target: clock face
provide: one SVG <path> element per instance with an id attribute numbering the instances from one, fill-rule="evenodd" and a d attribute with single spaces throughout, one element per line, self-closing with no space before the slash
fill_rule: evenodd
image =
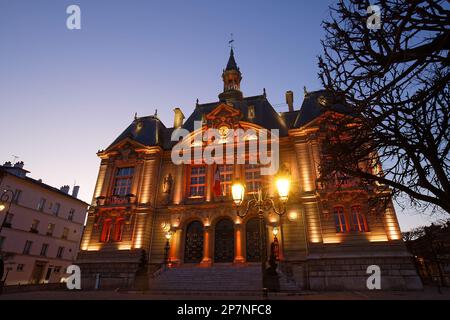
<path id="1" fill-rule="evenodd" d="M 327 98 L 323 96 L 321 96 L 318 98 L 318 102 L 323 106 L 326 106 L 327 104 Z"/>
<path id="2" fill-rule="evenodd" d="M 226 126 L 222 126 L 217 130 L 219 130 L 219 134 L 220 134 L 222 138 L 226 138 L 227 137 L 229 132 L 229 128 Z"/>

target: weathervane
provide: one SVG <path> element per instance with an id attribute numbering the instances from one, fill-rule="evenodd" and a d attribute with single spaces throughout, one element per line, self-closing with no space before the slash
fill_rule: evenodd
<path id="1" fill-rule="evenodd" d="M 231 49 L 234 49 L 233 45 L 234 41 L 233 37 L 233 33 L 231 33 L 229 42 L 228 42 Z"/>

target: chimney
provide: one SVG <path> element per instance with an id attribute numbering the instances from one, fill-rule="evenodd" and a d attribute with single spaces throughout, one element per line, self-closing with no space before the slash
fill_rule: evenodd
<path id="1" fill-rule="evenodd" d="M 77 198 L 80 187 L 81 186 L 74 186 L 72 192 L 72 197 Z"/>
<path id="2" fill-rule="evenodd" d="M 29 173 L 29 171 L 28 171 L 23 168 L 24 166 L 24 161 L 16 162 L 13 166 L 10 161 L 4 163 L 3 168 L 5 170 L 9 173 L 22 178 L 26 177 L 27 173 Z"/>
<path id="3" fill-rule="evenodd" d="M 22 161 L 18 162 L 17 161 L 14 165 L 14 169 L 15 168 L 23 169 L 24 165 L 24 162 Z"/>
<path id="4" fill-rule="evenodd" d="M 174 112 L 174 127 L 175 129 L 179 128 L 183 125 L 183 121 L 185 118 L 184 114 L 183 113 L 180 108 L 179 109 L 178 107 L 173 110 Z"/>
<path id="5" fill-rule="evenodd" d="M 288 106 L 290 112 L 294 111 L 294 105 L 293 107 L 294 101 L 294 97 L 293 92 L 289 90 L 289 91 L 286 92 L 286 102 Z"/>
<path id="6" fill-rule="evenodd" d="M 60 190 L 62 192 L 66 194 L 70 193 L 69 192 L 70 187 L 67 185 L 65 185 L 61 187 Z"/>

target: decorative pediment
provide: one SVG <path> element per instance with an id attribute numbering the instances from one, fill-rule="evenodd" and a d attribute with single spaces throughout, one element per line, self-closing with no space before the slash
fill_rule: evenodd
<path id="1" fill-rule="evenodd" d="M 141 149 L 147 147 L 140 143 L 130 138 L 126 138 L 111 146 L 107 149 L 98 153 L 99 156 L 110 154 L 117 154 L 117 159 L 128 161 L 129 159 L 136 158 L 137 154 L 136 149 Z"/>
<path id="2" fill-rule="evenodd" d="M 222 103 L 216 107 L 213 111 L 206 115 L 206 119 L 209 127 L 217 128 L 222 125 L 226 124 L 231 127 L 238 122 L 242 118 L 242 114 L 239 109 L 234 108 L 233 106 L 225 103 Z"/>

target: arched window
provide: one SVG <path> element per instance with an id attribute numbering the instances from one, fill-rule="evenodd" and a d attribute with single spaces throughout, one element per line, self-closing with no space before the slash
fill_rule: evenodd
<path id="1" fill-rule="evenodd" d="M 351 207 L 351 229 L 352 231 L 361 232 L 368 232 L 369 230 L 366 218 L 364 214 L 362 213 L 361 206 L 357 205 Z"/>
<path id="2" fill-rule="evenodd" d="M 339 207 L 334 207 L 334 211 L 333 209 L 334 215 L 336 232 L 339 233 L 344 233 L 349 231 L 349 230 L 346 217 L 345 218 L 344 208 L 341 206 L 337 206 Z"/>
<path id="3" fill-rule="evenodd" d="M 100 242 L 107 242 L 110 240 L 111 230 L 112 224 L 111 219 L 105 219 L 102 225 L 102 229 L 101 233 Z"/>

